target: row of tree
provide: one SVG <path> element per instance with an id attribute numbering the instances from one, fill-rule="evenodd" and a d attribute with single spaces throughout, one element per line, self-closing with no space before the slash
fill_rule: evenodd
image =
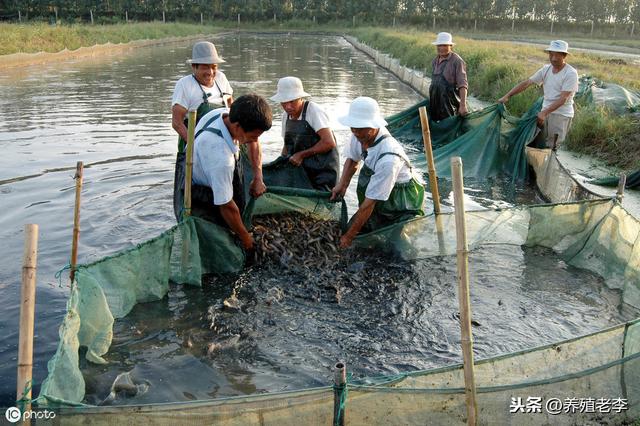
<path id="1" fill-rule="evenodd" d="M 472 20 L 484 20 L 491 19 L 545 22 L 567 22 L 578 23 L 585 22 L 627 24 L 640 21 L 640 0 L 1 0 L 0 5 L 0 18 L 12 20 L 33 18 L 48 19 L 55 14 L 59 19 L 74 20 L 86 20 L 91 13 L 104 17 L 112 17 L 123 20 L 125 15 L 130 19 L 146 20 L 161 19 L 164 11 L 166 19 L 199 19 L 201 13 L 209 19 L 235 19 L 239 13 L 246 19 L 256 20 L 277 18 L 282 19 L 316 19 L 320 22 L 355 18 L 360 22 L 379 23 L 388 21 L 392 17 L 411 22 L 428 21 L 432 17 Z"/>

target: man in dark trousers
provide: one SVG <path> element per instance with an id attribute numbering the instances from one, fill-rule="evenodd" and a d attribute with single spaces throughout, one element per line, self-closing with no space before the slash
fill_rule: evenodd
<path id="1" fill-rule="evenodd" d="M 437 46 L 437 51 L 438 55 L 432 62 L 432 79 L 429 91 L 429 112 L 431 120 L 438 121 L 457 114 L 462 116 L 468 114 L 466 102 L 468 86 L 465 62 L 459 55 L 452 51 L 453 43 L 451 34 L 444 32 L 437 34 L 437 39 L 432 44 Z"/>

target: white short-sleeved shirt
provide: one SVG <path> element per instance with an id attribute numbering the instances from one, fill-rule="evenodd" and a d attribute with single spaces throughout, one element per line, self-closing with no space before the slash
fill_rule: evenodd
<path id="1" fill-rule="evenodd" d="M 224 205 L 233 199 L 233 177 L 235 166 L 235 160 L 239 150 L 224 123 L 222 114 L 228 113 L 228 108 L 218 108 L 204 115 L 196 127 L 196 133 L 203 128 L 206 123 L 216 115 L 220 116 L 207 126 L 221 131 L 223 138 L 209 131 L 203 131 L 195 140 L 193 158 L 193 166 L 192 183 L 210 187 L 213 193 L 213 205 Z"/>
<path id="2" fill-rule="evenodd" d="M 381 128 L 376 139 L 385 133 L 390 135 L 381 141 L 376 145 L 368 149 L 368 154 L 364 161 L 365 165 L 374 171 L 374 174 L 371 178 L 365 193 L 365 197 L 373 200 L 384 201 L 388 200 L 391 192 L 396 183 L 405 183 L 411 180 L 413 176 L 409 165 L 409 161 L 403 148 L 399 142 L 389 134 L 387 128 Z M 344 150 L 344 156 L 354 161 L 358 162 L 362 160 L 362 145 L 353 134 Z M 386 155 L 380 158 L 381 155 L 388 152 L 392 152 L 400 155 L 402 159 L 396 155 Z M 417 176 L 417 181 L 421 181 Z"/>
<path id="3" fill-rule="evenodd" d="M 530 77 L 530 80 L 539 85 L 543 85 L 544 97 L 542 108 L 543 110 L 560 98 L 561 92 L 566 91 L 572 92 L 572 94 L 563 105 L 554 111 L 553 113 L 562 115 L 568 117 L 574 117 L 573 101 L 574 95 L 578 89 L 578 75 L 576 69 L 567 64 L 559 72 L 554 74 L 551 64 L 547 64 Z"/>
<path id="4" fill-rule="evenodd" d="M 330 127 L 330 121 L 328 116 L 324 110 L 317 104 L 309 100 L 306 115 L 306 120 L 316 133 L 321 129 Z M 285 112 L 282 117 L 282 137 L 284 138 L 286 130 L 286 124 L 288 120 L 288 114 Z M 295 118 L 299 120 L 302 115 L 302 111 L 300 116 Z"/>
<path id="5" fill-rule="evenodd" d="M 172 106 L 178 104 L 190 111 L 196 110 L 203 101 L 203 91 L 208 94 L 212 94 L 208 98 L 208 102 L 217 105 L 223 105 L 222 94 L 227 94 L 231 95 L 233 91 L 225 75 L 222 71 L 217 70 L 212 88 L 201 85 L 191 74 L 180 79 L 176 84 L 172 99 Z"/>

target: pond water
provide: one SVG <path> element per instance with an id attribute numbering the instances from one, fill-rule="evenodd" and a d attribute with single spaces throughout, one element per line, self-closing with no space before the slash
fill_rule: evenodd
<path id="1" fill-rule="evenodd" d="M 0 145 L 3 149 L 0 171 L 0 238 L 4 244 L 0 261 L 0 295 L 5 302 L 0 311 L 0 407 L 14 402 L 18 334 L 19 288 L 25 223 L 40 224 L 34 366 L 35 395 L 46 375 L 46 364 L 58 344 L 58 327 L 63 316 L 68 292 L 67 270 L 59 280 L 54 274 L 69 262 L 72 235 L 75 163 L 82 160 L 85 164 L 79 262 L 86 263 L 151 238 L 175 223 L 172 210 L 173 170 L 177 139 L 170 125 L 170 100 L 175 82 L 190 71 L 184 61 L 191 56 L 191 43 L 185 42 L 60 63 L 36 65 L 0 73 Z M 363 94 L 377 99 L 385 116 L 395 113 L 419 101 L 421 97 L 337 36 L 274 34 L 270 35 L 228 34 L 212 38 L 227 61 L 223 68 L 237 95 L 252 92 L 271 97 L 279 77 L 292 74 L 302 78 L 307 92 L 330 113 L 339 144 L 344 145 L 350 131 L 337 124 L 336 117 L 346 113 L 350 100 Z M 390 372 L 439 364 L 437 358 L 422 357 L 422 342 L 411 351 L 409 344 L 395 342 L 389 359 L 382 357 L 372 365 L 360 361 L 355 342 L 363 342 L 361 351 L 370 351 L 374 343 L 355 331 L 361 324 L 351 332 L 357 334 L 343 350 L 319 349 L 317 362 L 303 354 L 298 365 L 313 365 L 307 375 L 288 367 L 272 367 L 275 359 L 286 357 L 278 347 L 253 365 L 251 356 L 241 361 L 243 386 L 233 391 L 227 385 L 193 387 L 217 396 L 268 390 L 324 382 L 321 369 L 342 355 L 361 372 Z M 169 326 L 175 317 L 183 318 L 181 306 L 190 306 L 190 314 L 205 322 L 208 309 L 234 285 L 236 278 L 200 289 L 176 287 L 165 300 L 136 308 L 131 317 L 117 324 L 116 335 L 127 341 L 126 326 L 140 327 L 152 347 L 141 349 L 147 360 L 139 362 L 141 368 L 161 356 L 154 339 L 166 339 L 172 348 L 181 333 Z M 386 283 L 374 283 L 371 294 L 390 295 L 397 301 L 389 305 L 389 323 L 403 320 L 399 312 L 412 311 L 412 327 L 422 326 L 424 302 L 412 303 L 403 292 L 414 292 L 411 296 L 435 305 L 438 297 L 450 297 L 453 286 L 443 293 L 418 277 L 434 274 L 429 265 L 399 265 L 410 270 L 420 284 L 418 289 L 396 285 L 390 290 L 380 290 Z M 467 206 L 478 207 L 538 201 L 536 191 L 526 187 L 513 192 L 505 189 L 508 182 L 495 179 L 470 188 Z M 596 277 L 585 280 L 587 297 L 567 315 L 558 312 L 558 329 L 545 330 L 544 339 L 554 340 L 584 332 L 584 328 L 574 328 L 574 315 L 594 315 L 591 294 L 613 301 L 616 295 L 605 290 L 595 290 Z M 94 399 L 99 399 L 103 388 L 97 385 L 111 380 L 111 374 L 136 360 L 136 348 L 123 349 L 122 341 L 113 347 L 114 368 L 88 381 L 88 390 L 94 389 Z M 441 330 L 428 338 L 442 346 L 443 361 L 456 361 L 454 318 L 447 323 L 430 325 Z M 280 107 L 272 103 L 275 114 L 274 126 L 262 139 L 265 162 L 275 158 L 281 149 Z M 600 327 L 622 321 L 612 301 L 611 308 L 589 327 Z M 158 319 L 158 309 L 167 315 L 160 321 L 152 321 L 153 327 L 135 325 L 141 315 Z M 523 345 L 523 341 L 480 351 L 483 355 L 510 350 Z M 233 382 L 232 375 L 215 370 L 220 366 L 211 360 L 211 369 L 222 383 Z M 303 330 L 298 345 L 317 339 L 316 349 L 324 346 L 319 337 Z M 247 286 L 248 298 L 259 298 L 260 282 Z M 450 259 L 442 259 L 438 271 L 449 275 Z M 200 352 L 183 362 L 201 365 Z M 252 368 L 258 370 L 254 383 L 244 377 Z M 305 299 L 282 310 L 304 309 Z M 522 268 L 527 262 L 526 250 L 515 262 Z M 316 315 L 320 322 L 324 310 L 336 308 L 321 306 Z M 157 371 L 169 371 L 171 364 L 160 364 Z M 287 374 L 278 377 L 277 368 L 289 369 Z M 354 298 L 355 304 L 367 299 L 364 294 Z M 352 191 L 347 198 L 352 208 L 355 200 Z M 131 350 L 131 358 L 119 358 L 123 352 Z M 517 315 L 518 303 L 514 303 L 510 315 Z M 446 187 L 441 190 L 444 199 L 450 198 Z M 380 354 L 388 348 L 381 347 L 370 354 Z M 340 310 L 349 312 L 349 305 L 339 305 Z M 187 321 L 187 328 L 197 327 L 197 323 Z M 365 291 L 365 287 L 355 287 L 354 293 Z M 248 312 L 256 322 L 260 314 Z M 276 331 L 272 339 L 286 337 Z M 414 339 L 427 336 L 421 330 Z M 288 380 L 300 373 L 300 380 Z M 155 375 L 143 373 L 145 379 Z"/>

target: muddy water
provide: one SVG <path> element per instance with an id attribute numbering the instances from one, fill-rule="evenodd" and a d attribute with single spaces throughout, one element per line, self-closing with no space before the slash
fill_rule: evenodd
<path id="1" fill-rule="evenodd" d="M 89 376 L 87 402 L 96 404 L 104 401 L 115 378 L 119 373 L 131 371 L 136 382 L 149 384 L 148 392 L 136 396 L 115 398 L 116 404 L 190 400 L 297 389 L 330 384 L 333 366 L 337 360 L 345 360 L 355 380 L 366 377 L 394 374 L 461 362 L 460 333 L 458 319 L 455 255 L 408 263 L 398 262 L 369 253 L 351 254 L 334 269 L 287 268 L 277 264 L 255 267 L 234 278 L 210 276 L 202 289 L 175 286 L 165 300 L 136 306 L 127 318 L 117 321 L 115 331 L 118 341 L 107 356 L 109 366 L 84 366 L 85 376 Z M 568 266 L 547 249 L 514 247 L 506 245 L 477 250 L 470 254 L 471 295 L 475 355 L 477 359 L 537 346 L 594 331 L 633 317 L 639 312 L 621 310 L 618 292 L 604 289 L 603 279 L 588 272 Z"/>

